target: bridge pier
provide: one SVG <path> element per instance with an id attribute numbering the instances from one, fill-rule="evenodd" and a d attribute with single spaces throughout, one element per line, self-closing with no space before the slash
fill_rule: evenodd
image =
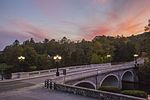
<path id="1" fill-rule="evenodd" d="M 122 80 L 119 80 L 119 88 L 122 89 Z"/>

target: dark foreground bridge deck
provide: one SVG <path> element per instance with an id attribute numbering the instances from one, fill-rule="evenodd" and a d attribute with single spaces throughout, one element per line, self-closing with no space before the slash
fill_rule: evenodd
<path id="1" fill-rule="evenodd" d="M 56 91 L 51 90 L 43 89 L 43 85 L 37 85 L 39 86 L 35 85 L 37 86 L 32 86 L 27 88 L 17 89 L 18 90 L 9 91 L 1 93 L 0 94 L 0 100 L 97 100 L 95 99 L 86 97 L 78 95 L 75 95 L 67 93 Z"/>

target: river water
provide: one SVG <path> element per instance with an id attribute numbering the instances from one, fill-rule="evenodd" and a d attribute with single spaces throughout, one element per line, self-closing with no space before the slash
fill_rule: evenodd
<path id="1" fill-rule="evenodd" d="M 134 83 L 136 82 L 124 82 L 123 80 L 122 85 L 122 89 L 125 90 L 142 90 L 148 93 L 149 95 L 150 93 L 150 84 L 142 84 L 138 82 Z"/>

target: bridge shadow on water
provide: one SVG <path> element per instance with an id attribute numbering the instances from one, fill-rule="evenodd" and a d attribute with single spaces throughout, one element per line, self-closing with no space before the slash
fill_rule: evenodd
<path id="1" fill-rule="evenodd" d="M 76 85 L 77 86 L 87 88 L 91 89 L 95 89 L 95 87 L 93 85 L 86 82 L 83 82 Z"/>

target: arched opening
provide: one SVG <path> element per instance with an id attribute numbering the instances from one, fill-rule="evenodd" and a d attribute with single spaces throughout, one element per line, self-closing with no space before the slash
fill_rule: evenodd
<path id="1" fill-rule="evenodd" d="M 108 75 L 101 81 L 100 86 L 112 86 L 120 88 L 119 87 L 119 78 L 115 75 L 111 74 L 113 75 Z"/>
<path id="2" fill-rule="evenodd" d="M 122 77 L 122 81 L 134 82 L 134 77 L 133 72 L 129 71 L 127 71 L 123 73 Z"/>
<path id="3" fill-rule="evenodd" d="M 90 82 L 86 81 L 88 82 L 85 81 L 84 83 L 84 81 L 82 82 L 77 83 L 73 86 L 84 87 L 85 88 L 96 89 L 96 87 L 94 83 Z"/>
<path id="4" fill-rule="evenodd" d="M 125 71 L 122 75 L 122 79 L 121 77 L 122 81 L 122 89 L 135 89 L 136 87 L 135 86 L 134 79 L 134 75 L 132 71 Z"/>

